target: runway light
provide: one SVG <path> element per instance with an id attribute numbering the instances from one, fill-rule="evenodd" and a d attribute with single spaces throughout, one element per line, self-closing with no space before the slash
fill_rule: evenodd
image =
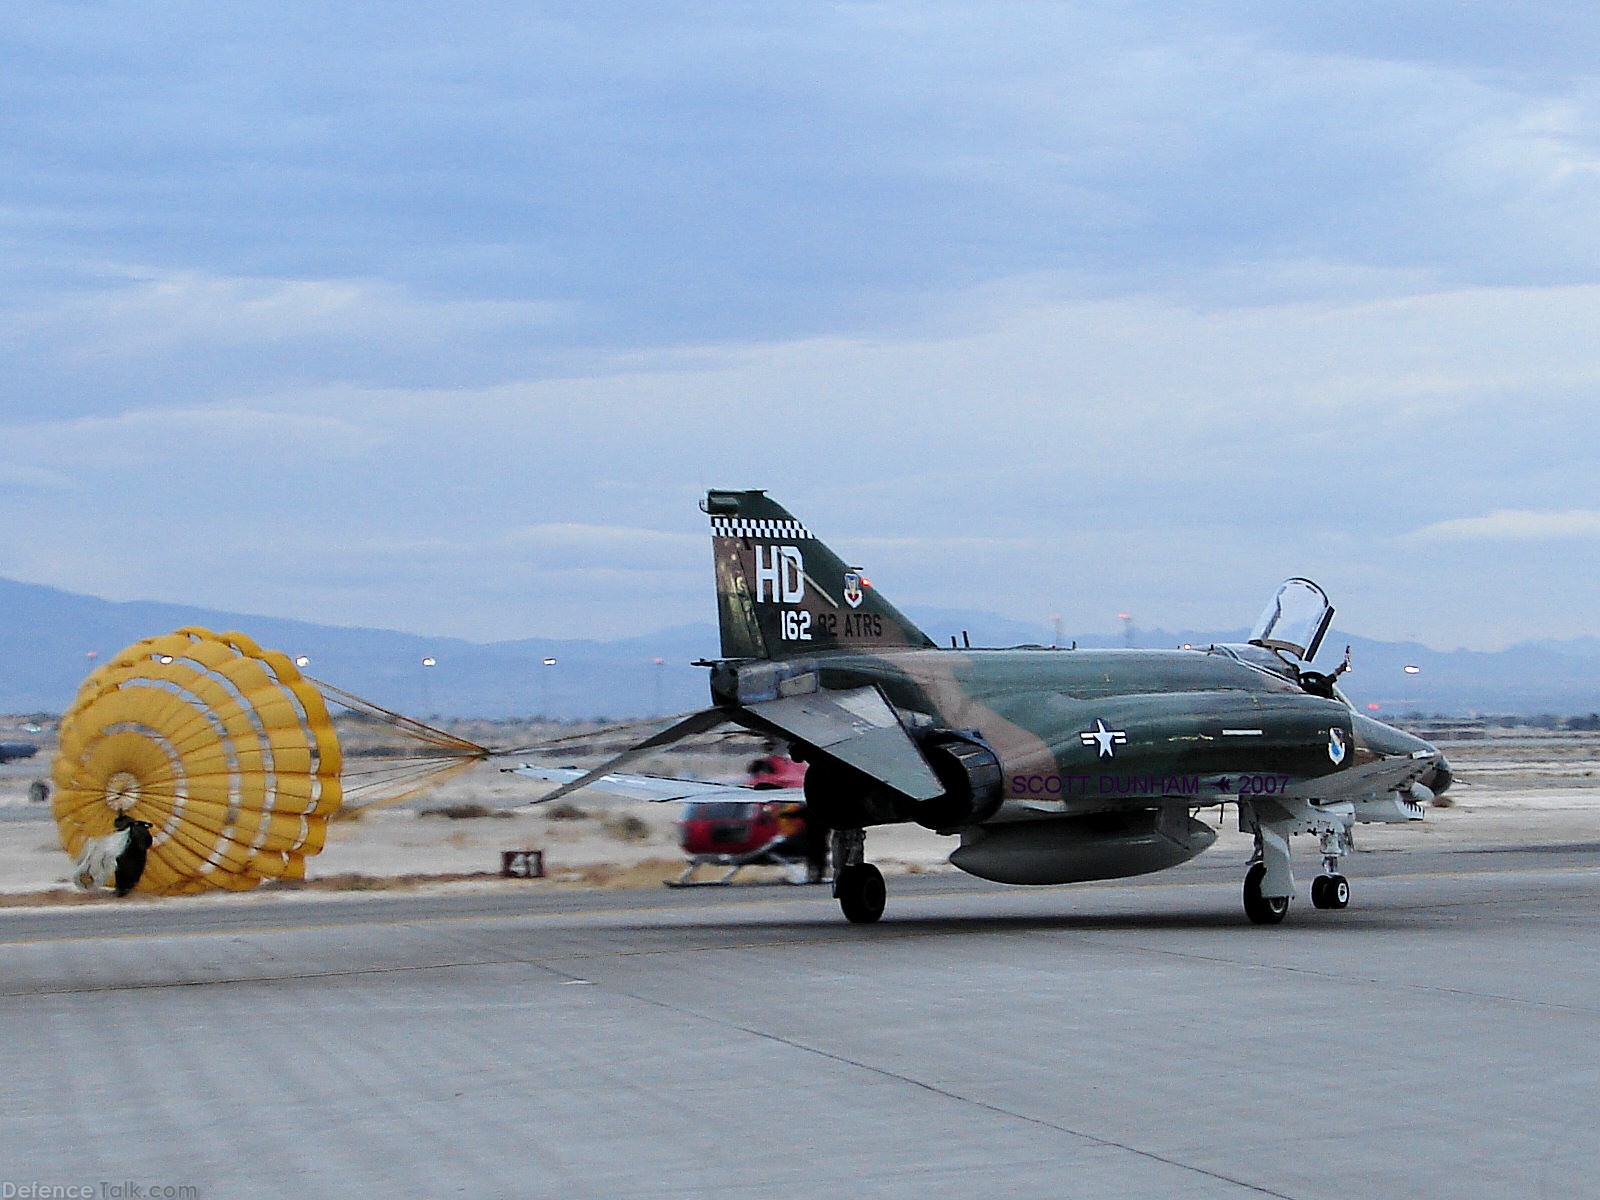
<path id="1" fill-rule="evenodd" d="M 544 666 L 550 667 L 557 664 L 557 659 L 554 657 L 545 657 L 542 661 Z"/>
<path id="2" fill-rule="evenodd" d="M 437 665 L 436 659 L 430 656 L 422 658 L 421 662 L 424 667 L 433 667 Z"/>
<path id="3" fill-rule="evenodd" d="M 1365 708 L 1369 711 L 1380 711 L 1381 705 L 1377 703 L 1368 703 Z"/>
<path id="4" fill-rule="evenodd" d="M 1408 664 L 1403 667 L 1404 674 L 1413 675 L 1420 674 L 1421 670 L 1420 666 L 1413 664 Z"/>
<path id="5" fill-rule="evenodd" d="M 171 664 L 174 660 L 172 656 L 168 655 L 158 656 L 158 661 L 164 665 Z"/>
<path id="6" fill-rule="evenodd" d="M 308 656 L 304 655 L 299 655 L 294 660 L 296 667 L 303 668 L 309 666 L 310 660 Z"/>

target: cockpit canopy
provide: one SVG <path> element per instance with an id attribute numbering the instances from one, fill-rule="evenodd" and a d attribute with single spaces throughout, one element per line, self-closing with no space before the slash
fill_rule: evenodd
<path id="1" fill-rule="evenodd" d="M 1334 609 L 1322 588 L 1310 579 L 1295 576 L 1282 583 L 1256 624 L 1249 639 L 1250 644 L 1271 650 L 1288 652 L 1307 664 L 1314 658 L 1332 621 Z"/>

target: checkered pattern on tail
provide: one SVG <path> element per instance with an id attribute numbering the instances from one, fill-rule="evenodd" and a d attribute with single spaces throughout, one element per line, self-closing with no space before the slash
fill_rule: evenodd
<path id="1" fill-rule="evenodd" d="M 712 534 L 716 537 L 750 537 L 779 540 L 810 540 L 814 536 L 796 520 L 779 520 L 713 516 L 711 520 Z"/>

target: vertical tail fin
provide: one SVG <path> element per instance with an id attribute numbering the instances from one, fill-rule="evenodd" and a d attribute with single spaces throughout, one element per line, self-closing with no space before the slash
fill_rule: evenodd
<path id="1" fill-rule="evenodd" d="M 876 592 L 860 569 L 849 567 L 788 512 L 761 491 L 712 491 L 700 505 L 711 519 L 722 656 L 728 658 L 780 659 L 839 649 L 932 648 L 932 640 Z"/>

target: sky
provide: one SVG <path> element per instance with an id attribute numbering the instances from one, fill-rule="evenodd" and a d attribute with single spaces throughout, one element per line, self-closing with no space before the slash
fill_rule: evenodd
<path id="1" fill-rule="evenodd" d="M 115 599 L 149 599 L 478 640 L 635 634 L 713 617 L 709 541 L 696 501 L 707 487 L 764 487 L 899 604 L 980 609 L 1085 634 L 1138 624 L 1202 630 L 1246 626 L 1285 575 L 1317 578 L 1354 633 L 1479 650 L 1600 629 L 1600 8 L 1576 3 L 1266 2 L 423 4 L 55 3 L 39 0 L 0 13 L 0 575 Z"/>

